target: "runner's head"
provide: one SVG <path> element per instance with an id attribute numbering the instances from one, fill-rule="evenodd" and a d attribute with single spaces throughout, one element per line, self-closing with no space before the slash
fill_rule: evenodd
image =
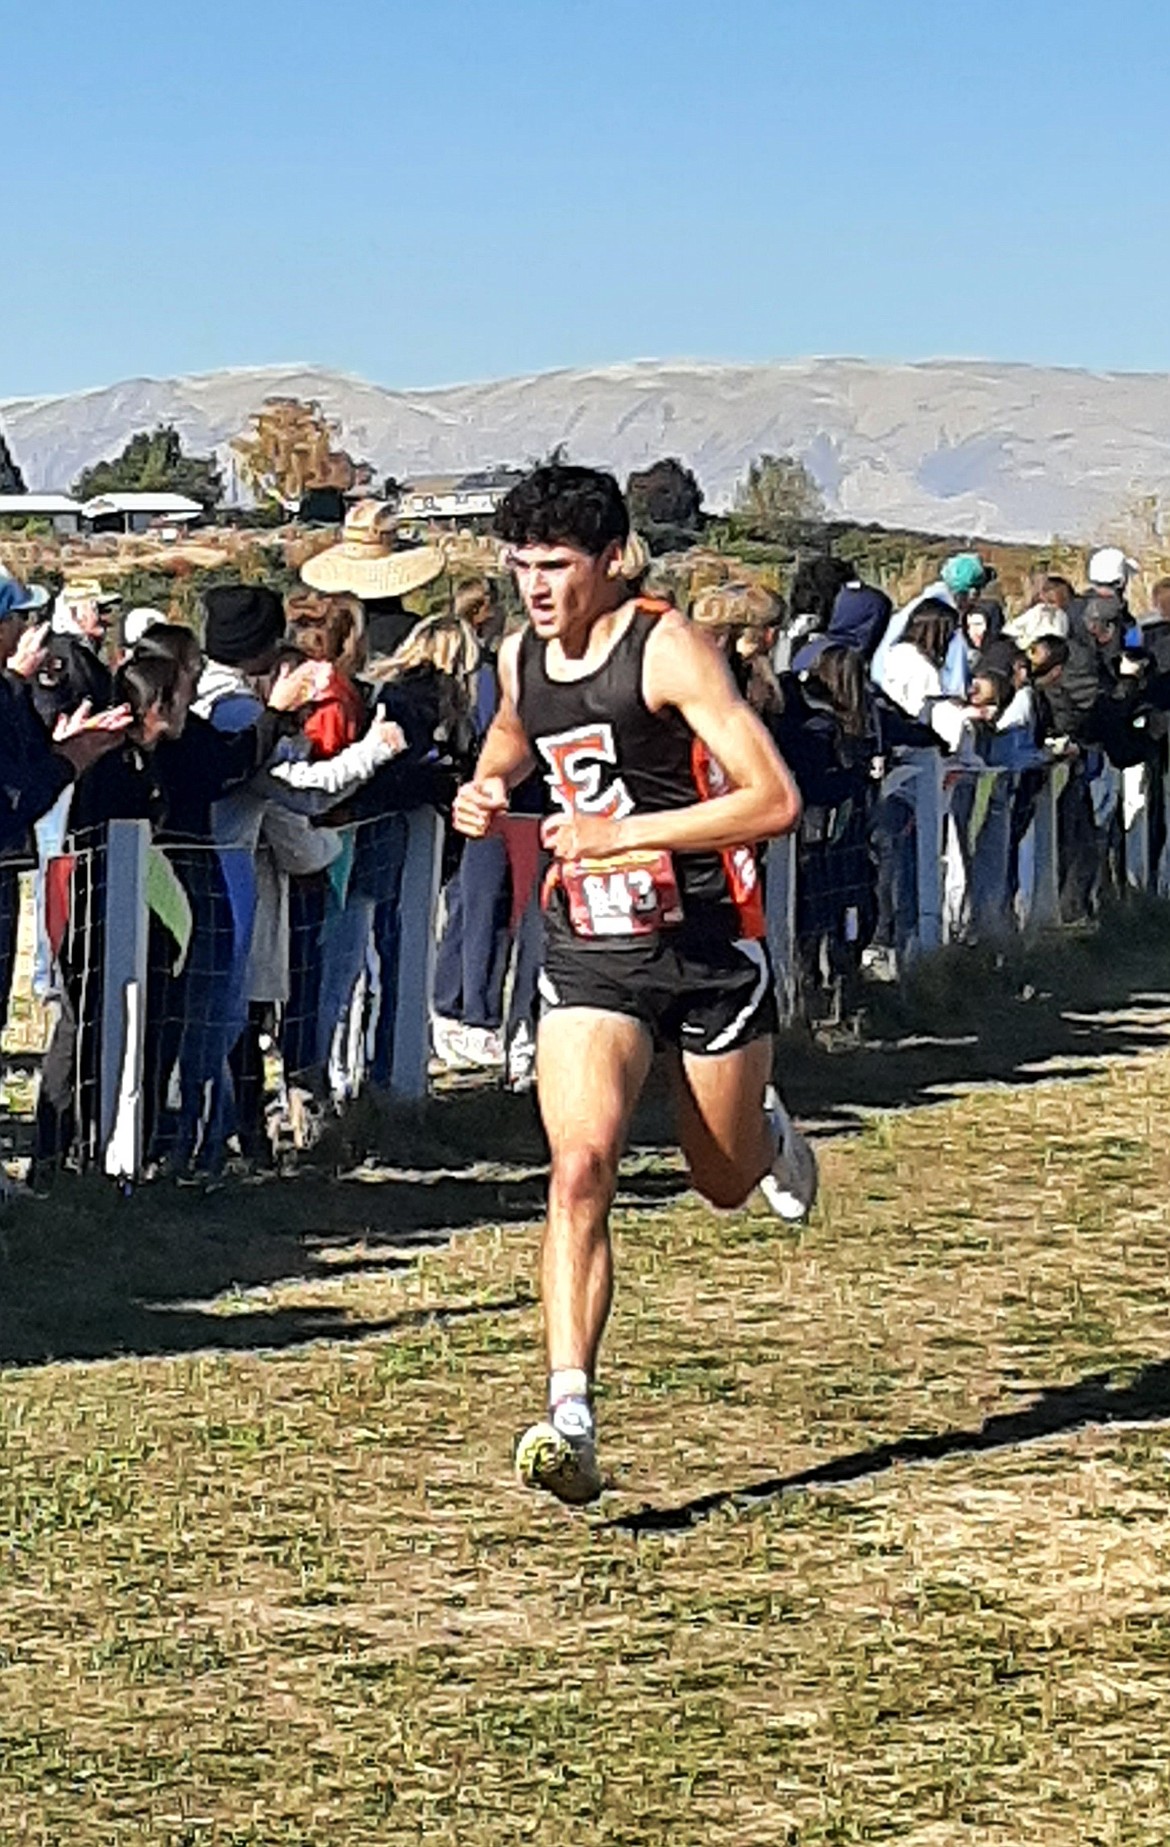
<path id="1" fill-rule="evenodd" d="M 585 636 L 594 621 L 623 602 L 628 593 L 622 572 L 622 554 L 630 529 L 628 510 L 615 478 L 599 470 L 551 463 L 534 469 L 507 494 L 496 513 L 495 530 L 509 549 L 509 560 L 534 628 L 543 639 Z"/>

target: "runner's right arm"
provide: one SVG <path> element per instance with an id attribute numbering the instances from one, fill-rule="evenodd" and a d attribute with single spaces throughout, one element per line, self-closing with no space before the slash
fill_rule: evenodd
<path id="1" fill-rule="evenodd" d="M 520 634 L 507 637 L 500 647 L 498 666 L 501 699 L 483 743 L 473 780 L 458 790 L 453 809 L 453 824 L 458 831 L 475 839 L 488 834 L 497 816 L 506 811 L 509 791 L 525 779 L 536 766 L 531 744 L 521 724 L 517 708 Z"/>

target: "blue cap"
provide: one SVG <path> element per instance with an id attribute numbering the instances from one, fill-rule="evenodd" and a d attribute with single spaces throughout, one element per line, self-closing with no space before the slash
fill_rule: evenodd
<path id="1" fill-rule="evenodd" d="M 0 573 L 0 619 L 41 608 L 48 602 L 48 593 L 38 586 L 26 587 L 12 576 Z"/>

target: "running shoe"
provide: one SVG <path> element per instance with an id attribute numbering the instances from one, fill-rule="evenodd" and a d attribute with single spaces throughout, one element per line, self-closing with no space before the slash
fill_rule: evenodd
<path id="1" fill-rule="evenodd" d="M 786 1222 L 798 1222 L 807 1217 L 815 1201 L 818 1188 L 818 1172 L 815 1154 L 809 1142 L 795 1127 L 776 1090 L 770 1085 L 765 1091 L 764 1106 L 776 1138 L 778 1151 L 771 1172 L 760 1181 L 760 1189 L 772 1210 Z"/>
<path id="2" fill-rule="evenodd" d="M 515 1450 L 515 1467 L 520 1481 L 527 1487 L 544 1489 L 566 1504 L 577 1506 L 592 1502 L 600 1496 L 602 1485 L 596 1454 L 595 1436 L 591 1422 L 572 1432 L 559 1428 L 553 1421 L 545 1420 L 530 1427 L 518 1439 Z"/>

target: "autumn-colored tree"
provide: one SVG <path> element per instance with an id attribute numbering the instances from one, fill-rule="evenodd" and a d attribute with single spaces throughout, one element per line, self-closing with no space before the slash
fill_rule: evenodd
<path id="1" fill-rule="evenodd" d="M 358 478 L 358 466 L 345 450 L 337 446 L 338 426 L 326 416 L 319 402 L 272 396 L 252 415 L 252 430 L 231 442 L 242 478 L 258 500 L 275 501 L 293 511 L 310 488 L 333 488 L 348 492 Z"/>

